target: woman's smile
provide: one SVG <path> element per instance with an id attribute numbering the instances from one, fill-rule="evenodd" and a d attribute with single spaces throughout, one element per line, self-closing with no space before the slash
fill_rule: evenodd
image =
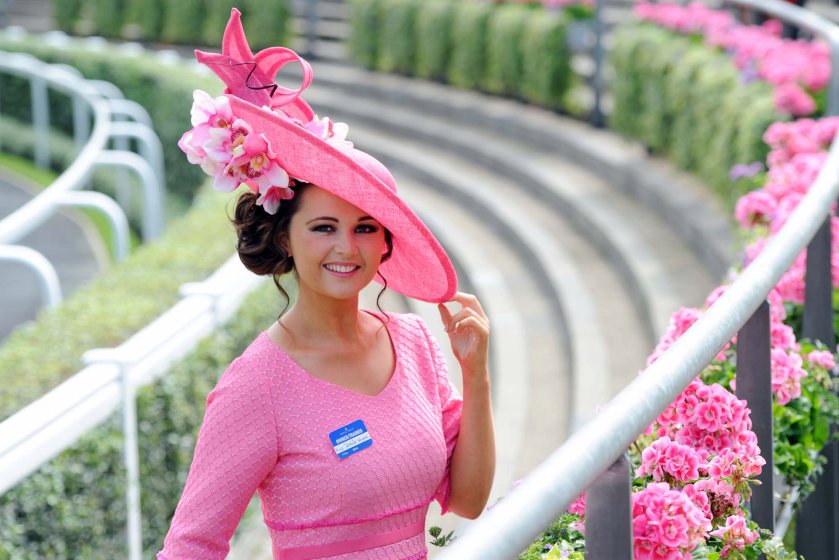
<path id="1" fill-rule="evenodd" d="M 352 264 L 332 263 L 328 263 L 323 265 L 326 270 L 335 275 L 341 277 L 349 277 L 355 274 L 361 267 L 358 265 Z"/>

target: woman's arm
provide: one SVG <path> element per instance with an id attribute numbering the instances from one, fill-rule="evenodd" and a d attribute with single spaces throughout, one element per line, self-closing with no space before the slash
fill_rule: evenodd
<path id="1" fill-rule="evenodd" d="M 460 429 L 456 445 L 451 458 L 449 509 L 459 515 L 471 519 L 477 518 L 484 510 L 491 490 L 495 468 L 495 446 L 488 361 L 489 321 L 475 296 L 458 292 L 452 299 L 463 307 L 453 315 L 443 304 L 439 306 L 441 317 L 448 333 L 454 354 L 461 366 L 463 381 L 463 402 Z"/>

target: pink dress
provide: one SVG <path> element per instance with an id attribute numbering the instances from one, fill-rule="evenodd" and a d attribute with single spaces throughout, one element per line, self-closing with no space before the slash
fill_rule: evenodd
<path id="1" fill-rule="evenodd" d="M 449 499 L 449 467 L 460 424 L 462 398 L 448 380 L 446 365 L 439 347 L 419 316 L 388 314 L 386 325 L 396 354 L 393 376 L 378 396 L 366 396 L 315 377 L 301 368 L 263 332 L 228 368 L 209 395 L 189 475 L 158 560 L 224 559 L 229 550 L 229 542 L 254 491 L 258 491 L 272 542 L 274 560 L 305 560 L 323 558 L 342 560 L 417 560 L 427 558 L 425 519 L 429 503 L 436 498 L 446 513 Z M 373 443 L 340 460 L 329 434 L 361 419 Z"/>

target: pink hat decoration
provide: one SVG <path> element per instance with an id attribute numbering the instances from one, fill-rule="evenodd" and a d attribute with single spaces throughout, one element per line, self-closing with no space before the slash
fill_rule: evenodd
<path id="1" fill-rule="evenodd" d="M 295 181 L 311 183 L 343 199 L 368 213 L 390 231 L 393 237 L 393 255 L 378 268 L 391 289 L 406 296 L 430 302 L 450 301 L 457 288 L 457 278 L 450 260 L 431 232 L 399 196 L 393 176 L 378 160 L 354 147 L 347 139 L 348 125 L 317 117 L 300 95 L 312 82 L 312 66 L 292 50 L 282 47 L 267 48 L 254 55 L 247 43 L 238 10 L 233 8 L 224 34 L 221 54 L 196 51 L 196 58 L 216 73 L 225 84 L 224 95 L 215 98 L 199 89 L 194 92 L 190 128 L 177 143 L 190 161 L 214 179 L 213 187 L 229 193 L 244 184 L 259 195 L 257 201 L 269 214 L 275 214 L 283 201 L 293 197 Z M 297 90 L 275 84 L 274 77 L 281 67 L 291 62 L 299 62 L 303 71 L 302 83 Z"/>

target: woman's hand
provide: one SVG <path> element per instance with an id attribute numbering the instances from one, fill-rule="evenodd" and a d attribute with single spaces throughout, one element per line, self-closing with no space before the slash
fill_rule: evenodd
<path id="1" fill-rule="evenodd" d="M 470 294 L 457 292 L 451 301 L 461 304 L 461 309 L 453 314 L 442 302 L 438 306 L 445 329 L 448 334 L 454 355 L 460 364 L 464 377 L 488 373 L 488 345 L 490 329 L 489 320 L 476 297 Z"/>
<path id="2" fill-rule="evenodd" d="M 491 402 L 491 392 L 488 365 L 488 342 L 490 330 L 489 321 L 476 297 L 472 295 L 458 292 L 454 296 L 452 301 L 460 304 L 462 309 L 452 314 L 444 304 L 439 304 L 439 310 L 456 358 L 460 364 L 463 375 L 463 401 L 459 433 L 452 457 L 450 471 L 451 490 L 448 503 L 450 510 L 461 516 L 471 519 L 478 517 L 484 510 L 491 490 L 495 468 L 495 446 Z"/>

